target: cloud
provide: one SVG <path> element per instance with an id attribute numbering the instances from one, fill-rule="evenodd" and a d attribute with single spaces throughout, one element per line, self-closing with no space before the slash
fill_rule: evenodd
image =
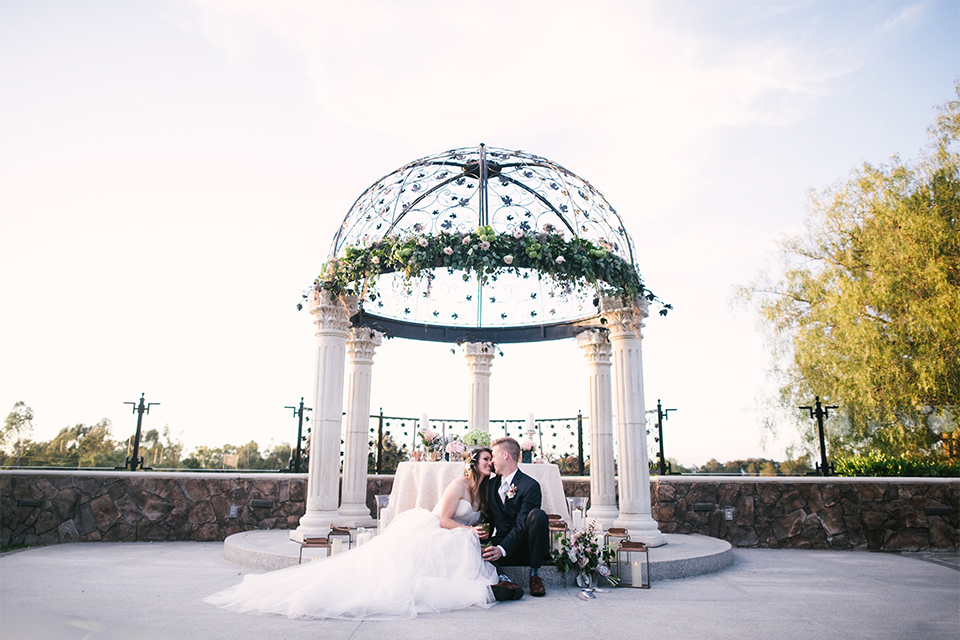
<path id="1" fill-rule="evenodd" d="M 816 31 L 785 36 L 783 28 L 774 29 L 766 20 L 783 20 L 782 12 L 759 12 L 755 3 L 723 4 L 731 33 L 694 19 L 708 11 L 705 5 L 650 3 L 487 3 L 478 12 L 476 4 L 421 2 L 412 5 L 369 0 L 340 4 L 322 3 L 195 0 L 196 18 L 207 37 L 231 57 L 252 56 L 264 40 L 279 42 L 301 60 L 319 111 L 318 128 L 334 135 L 346 128 L 402 142 L 425 153 L 482 141 L 498 146 L 518 146 L 550 137 L 560 147 L 569 138 L 612 158 L 623 179 L 642 175 L 651 204 L 667 204 L 683 192 L 683 181 L 700 168 L 697 161 L 733 127 L 757 125 L 776 127 L 804 120 L 829 90 L 831 81 L 858 70 L 864 58 L 838 34 Z M 780 10 L 803 14 L 809 4 L 780 5 Z"/>
<path id="2" fill-rule="evenodd" d="M 903 8 L 895 14 L 886 19 L 875 31 L 879 35 L 895 34 L 911 29 L 923 19 L 925 11 L 923 5 L 915 4 Z"/>

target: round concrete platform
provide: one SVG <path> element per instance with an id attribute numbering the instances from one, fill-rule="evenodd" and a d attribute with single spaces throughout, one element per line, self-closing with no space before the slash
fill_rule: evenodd
<path id="1" fill-rule="evenodd" d="M 651 581 L 691 577 L 719 571 L 729 566 L 733 561 L 732 547 L 727 541 L 698 535 L 666 534 L 668 544 L 650 549 Z M 287 530 L 253 530 L 229 536 L 224 543 L 224 559 L 248 568 L 266 571 L 278 569 L 298 564 L 301 549 L 299 543 L 292 541 Z M 541 572 L 545 585 L 563 585 L 566 578 L 552 567 L 544 567 Z M 524 568 L 507 568 L 504 572 L 521 585 L 525 583 Z M 315 557 L 319 551 L 314 549 L 304 549 L 304 559 Z M 566 580 L 572 583 L 571 577 L 567 576 Z"/>

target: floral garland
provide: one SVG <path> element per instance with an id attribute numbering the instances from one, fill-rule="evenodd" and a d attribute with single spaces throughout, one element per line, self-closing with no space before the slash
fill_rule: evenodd
<path id="1" fill-rule="evenodd" d="M 400 273 L 408 285 L 416 278 L 434 278 L 433 269 L 447 268 L 449 273 L 462 270 L 464 280 L 469 280 L 469 272 L 475 272 L 484 284 L 506 272 L 520 273 L 520 269 L 530 269 L 550 278 L 567 290 L 584 290 L 592 286 L 600 286 L 602 294 L 617 294 L 628 300 L 644 294 L 652 301 L 655 297 L 646 290 L 634 266 L 604 246 L 598 246 L 589 240 L 577 237 L 567 240 L 551 225 L 546 225 L 543 232 L 517 230 L 512 233 L 497 234 L 491 226 L 483 226 L 470 233 L 448 233 L 412 235 L 402 238 L 388 236 L 364 246 L 348 246 L 342 257 L 332 259 L 325 264 L 322 273 L 315 281 L 315 287 L 327 289 L 334 295 L 348 293 L 375 298 L 374 287 L 378 276 L 385 273 Z"/>

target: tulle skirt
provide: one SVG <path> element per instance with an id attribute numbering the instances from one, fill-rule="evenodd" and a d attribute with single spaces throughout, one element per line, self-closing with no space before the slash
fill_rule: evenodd
<path id="1" fill-rule="evenodd" d="M 495 603 L 490 586 L 498 581 L 496 568 L 482 560 L 479 539 L 470 529 L 441 529 L 438 517 L 426 510 L 417 508 L 403 512 L 394 520 L 386 531 L 364 545 L 320 561 L 311 562 L 264 574 L 248 574 L 240 584 L 206 598 L 206 602 L 235 611 L 267 613 L 306 619 L 326 618 L 347 619 L 409 619 L 421 613 L 455 610 L 473 606 L 486 608 Z"/>

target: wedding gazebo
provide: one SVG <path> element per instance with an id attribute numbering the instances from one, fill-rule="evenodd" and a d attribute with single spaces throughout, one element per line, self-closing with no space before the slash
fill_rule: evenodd
<path id="1" fill-rule="evenodd" d="M 667 542 L 651 513 L 640 332 L 652 297 L 637 274 L 633 244 L 619 215 L 590 183 L 550 160 L 524 152 L 481 146 L 456 149 L 413 161 L 377 181 L 357 199 L 335 235 L 327 261 L 307 300 L 317 328 L 316 368 L 306 511 L 291 539 L 327 535 L 331 524 L 355 526 L 371 522 L 371 511 L 366 507 L 368 427 L 374 355 L 384 336 L 459 344 L 469 370 L 468 427 L 489 431 L 490 379 L 496 344 L 573 339 L 586 357 L 585 383 L 589 385 L 591 516 L 599 525 L 628 528 L 631 539 L 656 547 Z M 614 433 L 618 449 L 619 497 L 614 459 Z M 340 440 L 345 444 L 340 492 Z M 341 432 L 346 383 L 346 434 Z"/>

